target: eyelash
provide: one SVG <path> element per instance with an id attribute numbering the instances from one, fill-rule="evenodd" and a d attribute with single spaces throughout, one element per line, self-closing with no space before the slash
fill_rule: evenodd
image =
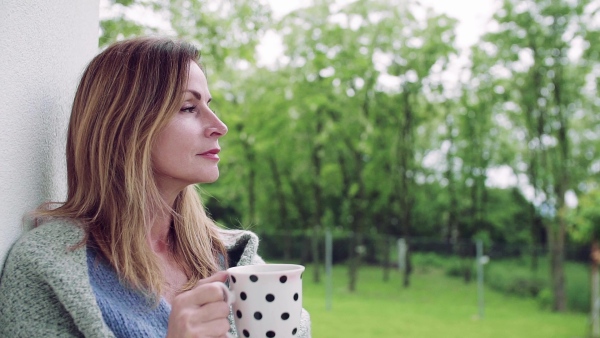
<path id="1" fill-rule="evenodd" d="M 196 111 L 197 106 L 190 106 L 188 107 L 183 108 L 182 107 L 181 112 L 195 113 Z M 218 115 L 217 111 L 213 109 L 210 110 L 216 115 Z"/>
<path id="2" fill-rule="evenodd" d="M 185 112 L 194 113 L 196 108 L 198 107 L 196 106 L 189 106 L 191 107 L 186 107 L 181 109 L 182 112 Z"/>

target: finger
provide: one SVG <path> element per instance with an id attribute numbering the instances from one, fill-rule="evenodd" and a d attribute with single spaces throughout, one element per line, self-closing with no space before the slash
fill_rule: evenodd
<path id="1" fill-rule="evenodd" d="M 224 291 L 225 287 L 224 282 L 228 277 L 228 273 L 224 271 L 220 271 L 210 277 L 200 280 L 193 289 L 182 293 L 176 296 L 172 303 L 172 308 L 184 308 L 193 306 L 198 307 L 210 302 L 225 300 L 228 300 Z"/>
<path id="2" fill-rule="evenodd" d="M 200 337 L 220 337 L 224 336 L 228 333 L 230 329 L 230 325 L 228 319 L 220 318 L 222 319 L 217 319 L 203 324 L 196 327 L 195 333 Z"/>
<path id="3" fill-rule="evenodd" d="M 236 298 L 234 293 L 223 283 L 217 283 L 222 289 L 223 295 L 223 299 L 228 305 L 232 305 L 235 301 Z"/>
<path id="4" fill-rule="evenodd" d="M 206 304 L 201 307 L 197 311 L 197 317 L 199 321 L 204 322 L 209 322 L 217 319 L 228 318 L 230 313 L 230 309 L 228 304 L 222 301 L 218 302 L 214 302 Z"/>
<path id="5" fill-rule="evenodd" d="M 186 308 L 197 308 L 209 303 L 216 302 L 224 302 L 225 299 L 222 285 L 225 285 L 220 282 L 211 282 L 213 283 L 203 284 L 195 287 L 191 290 L 180 294 L 176 296 L 172 303 L 172 307 L 181 309 Z"/>
<path id="6" fill-rule="evenodd" d="M 226 271 L 219 271 L 210 277 L 200 280 L 195 286 L 206 285 L 204 284 L 219 282 L 217 283 L 222 289 L 222 296 L 224 301 L 230 305 L 234 302 L 235 296 L 224 283 L 229 277 L 229 273 Z"/>
<path id="7" fill-rule="evenodd" d="M 229 273 L 225 271 L 220 271 L 207 278 L 203 279 L 202 279 L 195 285 L 197 286 L 205 284 L 214 282 L 218 282 L 225 283 L 225 282 L 229 276 Z"/>

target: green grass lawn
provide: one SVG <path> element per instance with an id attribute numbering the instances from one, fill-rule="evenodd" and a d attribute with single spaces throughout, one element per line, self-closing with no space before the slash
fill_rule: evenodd
<path id="1" fill-rule="evenodd" d="M 383 282 L 381 268 L 363 267 L 360 272 L 357 289 L 354 293 L 347 292 L 347 269 L 343 266 L 335 266 L 333 274 L 333 287 L 332 310 L 326 311 L 325 277 L 319 285 L 312 282 L 312 271 L 309 266 L 304 274 L 304 307 L 311 313 L 313 338 L 347 337 L 376 338 L 388 337 L 507 338 L 512 337 L 535 338 L 564 338 L 587 337 L 587 315 L 579 313 L 557 314 L 541 310 L 535 300 L 505 295 L 485 288 L 485 313 L 483 318 L 478 318 L 478 307 L 476 283 L 465 284 L 461 279 L 445 276 L 441 270 L 431 269 L 418 271 L 413 275 L 412 284 L 407 290 L 401 286 L 401 276 L 397 271 L 393 271 L 389 282 Z"/>

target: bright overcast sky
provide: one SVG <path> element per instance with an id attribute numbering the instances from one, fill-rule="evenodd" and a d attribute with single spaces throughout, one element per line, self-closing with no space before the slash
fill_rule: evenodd
<path id="1" fill-rule="evenodd" d="M 420 0 L 422 4 L 433 8 L 436 12 L 444 13 L 459 20 L 458 35 L 459 45 L 464 46 L 471 45 L 476 42 L 479 36 L 484 29 L 485 25 L 492 15 L 494 10 L 494 0 Z M 301 7 L 305 0 L 268 0 L 274 13 L 277 18 L 297 8 Z M 347 0 L 337 0 L 341 3 L 350 2 Z"/>
<path id="2" fill-rule="evenodd" d="M 444 13 L 459 20 L 459 24 L 457 30 L 457 42 L 459 46 L 469 46 L 476 42 L 485 29 L 487 23 L 493 15 L 495 8 L 493 0 L 421 0 L 422 3 L 441 13 Z"/>
<path id="3" fill-rule="evenodd" d="M 467 49 L 476 42 L 485 30 L 486 25 L 492 16 L 495 9 L 494 0 L 420 0 L 423 5 L 433 8 L 437 13 L 444 13 L 451 17 L 458 19 L 459 23 L 457 29 L 457 45 L 461 48 Z M 258 49 L 259 57 L 259 64 L 264 65 L 274 63 L 282 52 L 281 39 L 272 32 L 268 32 L 260 45 Z M 307 1 L 303 0 L 268 0 L 273 12 L 275 18 L 280 18 L 291 11 L 300 7 Z M 337 0 L 338 3 L 345 3 L 350 2 L 353 0 Z"/>

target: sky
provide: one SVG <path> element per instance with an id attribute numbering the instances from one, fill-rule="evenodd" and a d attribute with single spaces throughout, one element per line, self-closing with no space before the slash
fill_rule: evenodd
<path id="1" fill-rule="evenodd" d="M 494 0 L 420 0 L 421 4 L 425 5 L 432 8 L 439 13 L 444 13 L 459 20 L 459 24 L 457 34 L 457 42 L 459 46 L 469 46 L 476 42 L 479 36 L 484 29 L 487 22 L 492 16 L 496 6 Z M 268 0 L 275 16 L 280 17 L 301 6 L 306 0 Z M 341 3 L 350 2 L 347 0 L 337 0 Z"/>
<path id="2" fill-rule="evenodd" d="M 461 48 L 467 48 L 477 42 L 479 37 L 484 31 L 487 23 L 493 14 L 496 6 L 496 1 L 492 0 L 419 0 L 422 4 L 432 8 L 437 12 L 446 14 L 451 17 L 458 19 L 459 23 L 457 29 L 457 45 Z M 265 38 L 258 49 L 261 64 L 267 64 L 273 62 L 282 51 L 281 46 L 281 40 L 272 32 L 266 34 Z M 273 12 L 275 18 L 280 18 L 293 10 L 301 7 L 307 0 L 268 0 Z M 350 2 L 349 0 L 337 0 L 338 3 L 345 3 Z"/>

